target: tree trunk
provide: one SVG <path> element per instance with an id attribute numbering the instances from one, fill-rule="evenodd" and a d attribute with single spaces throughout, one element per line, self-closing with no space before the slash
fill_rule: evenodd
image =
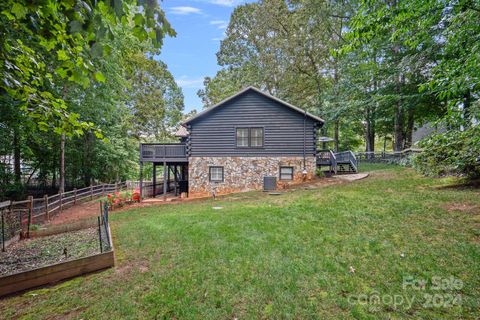
<path id="1" fill-rule="evenodd" d="M 374 152 L 375 148 L 375 118 L 374 111 L 369 107 L 367 107 L 366 112 L 366 126 L 365 133 L 366 147 L 365 151 L 368 152 Z"/>
<path id="2" fill-rule="evenodd" d="M 13 134 L 13 138 L 14 158 L 14 172 L 15 180 L 16 184 L 21 182 L 21 158 L 20 160 L 21 155 L 21 151 L 19 137 L 18 127 L 14 127 Z"/>
<path id="3" fill-rule="evenodd" d="M 52 179 L 51 184 L 51 188 L 54 189 L 56 185 L 56 180 L 57 166 L 56 155 L 54 155 L 53 162 Z"/>
<path id="4" fill-rule="evenodd" d="M 59 181 L 59 193 L 63 193 L 65 190 L 65 138 L 66 140 L 65 133 L 61 134 L 60 147 L 60 160 Z"/>
<path id="5" fill-rule="evenodd" d="M 66 137 L 65 133 L 61 133 L 60 148 L 60 158 L 59 179 L 59 193 L 63 193 L 65 190 L 65 143 Z M 67 91 L 67 87 L 65 84 L 63 87 L 63 98 L 64 102 L 66 99 Z"/>
<path id="6" fill-rule="evenodd" d="M 401 84 L 403 77 L 400 69 L 397 69 L 397 75 L 394 77 L 395 81 L 395 92 L 397 96 L 397 100 L 395 103 L 394 129 L 394 151 L 399 151 L 403 150 L 404 142 L 404 134 L 403 130 L 404 128 L 403 111 L 401 97 Z M 398 62 L 400 62 L 399 56 L 400 52 L 400 44 L 396 43 L 393 47 L 393 56 L 398 63 L 393 67 L 400 68 Z M 398 1 L 394 0 L 391 2 L 392 10 L 395 10 L 397 6 L 397 2 Z M 395 29 L 392 31 L 395 32 Z"/>
<path id="7" fill-rule="evenodd" d="M 84 161 L 85 167 L 83 171 L 84 175 L 84 179 L 83 179 L 85 187 L 91 185 L 92 183 L 92 174 L 91 167 L 92 169 L 91 160 L 92 160 L 91 147 L 93 136 L 92 138 L 92 133 L 88 132 L 86 133 L 85 134 L 85 149 Z"/>
<path id="8" fill-rule="evenodd" d="M 403 111 L 400 102 L 397 102 L 395 107 L 395 111 L 394 132 L 394 151 L 402 151 L 403 149 L 404 142 L 403 125 Z"/>
<path id="9" fill-rule="evenodd" d="M 338 111 L 339 106 L 338 97 L 338 85 L 339 79 L 338 70 L 337 59 L 334 59 L 334 85 L 335 107 Z M 334 127 L 334 144 L 335 152 L 339 152 L 339 115 L 337 115 L 335 120 Z"/>
<path id="10" fill-rule="evenodd" d="M 367 107 L 367 142 L 366 144 L 367 152 L 375 152 L 375 125 L 376 117 L 375 113 L 379 102 L 375 102 L 375 104 L 371 107 Z M 373 76 L 373 86 L 374 94 L 377 94 L 378 87 L 378 83 L 376 77 L 376 73 Z M 377 62 L 377 55 L 375 50 L 374 52 L 373 60 L 376 65 Z"/>
<path id="11" fill-rule="evenodd" d="M 411 148 L 413 144 L 413 139 L 414 119 L 414 111 L 413 107 L 410 107 L 407 112 L 407 125 L 405 139 L 405 148 Z"/>

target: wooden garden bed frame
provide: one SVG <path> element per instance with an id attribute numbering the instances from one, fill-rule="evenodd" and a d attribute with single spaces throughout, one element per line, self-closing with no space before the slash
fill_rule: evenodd
<path id="1" fill-rule="evenodd" d="M 50 265 L 1 277 L 0 278 L 0 297 L 14 293 L 37 287 L 58 282 L 67 279 L 93 272 L 109 268 L 114 266 L 114 251 L 112 241 L 110 235 L 110 244 L 112 244 L 112 248 L 110 251 L 60 263 Z M 109 235 L 111 234 L 109 229 Z"/>

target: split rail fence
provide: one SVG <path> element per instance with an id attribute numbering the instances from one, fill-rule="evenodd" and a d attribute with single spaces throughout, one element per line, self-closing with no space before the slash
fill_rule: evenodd
<path id="1" fill-rule="evenodd" d="M 380 162 L 387 163 L 399 163 L 405 159 L 409 159 L 413 155 L 422 152 L 420 149 L 407 149 L 402 151 L 396 152 L 357 152 L 355 155 L 359 162 L 363 162 L 376 163 Z"/>

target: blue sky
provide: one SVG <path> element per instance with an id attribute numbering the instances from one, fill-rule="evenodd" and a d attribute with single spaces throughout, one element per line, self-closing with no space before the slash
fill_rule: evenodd
<path id="1" fill-rule="evenodd" d="M 219 68 L 217 64 L 216 55 L 233 9 L 236 5 L 246 2 L 245 0 L 165 0 L 159 3 L 166 14 L 167 18 L 177 33 L 176 38 L 166 38 L 159 58 L 167 64 L 178 85 L 182 87 L 185 98 L 185 112 L 195 109 L 202 110 L 202 104 L 196 93 L 203 85 L 203 80 L 205 76 L 213 77 Z"/>

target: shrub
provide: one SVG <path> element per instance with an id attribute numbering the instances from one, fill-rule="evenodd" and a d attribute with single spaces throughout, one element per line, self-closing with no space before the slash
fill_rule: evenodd
<path id="1" fill-rule="evenodd" d="M 317 168 L 316 171 L 316 175 L 321 178 L 322 177 L 326 176 L 325 175 L 323 171 L 319 168 Z"/>
<path id="2" fill-rule="evenodd" d="M 471 127 L 464 131 L 452 130 L 434 135 L 420 143 L 421 148 L 422 146 L 423 152 L 415 156 L 413 160 L 413 164 L 415 168 L 424 174 L 434 176 L 455 175 L 459 175 L 474 179 L 480 177 L 480 126 L 476 125 Z"/>

